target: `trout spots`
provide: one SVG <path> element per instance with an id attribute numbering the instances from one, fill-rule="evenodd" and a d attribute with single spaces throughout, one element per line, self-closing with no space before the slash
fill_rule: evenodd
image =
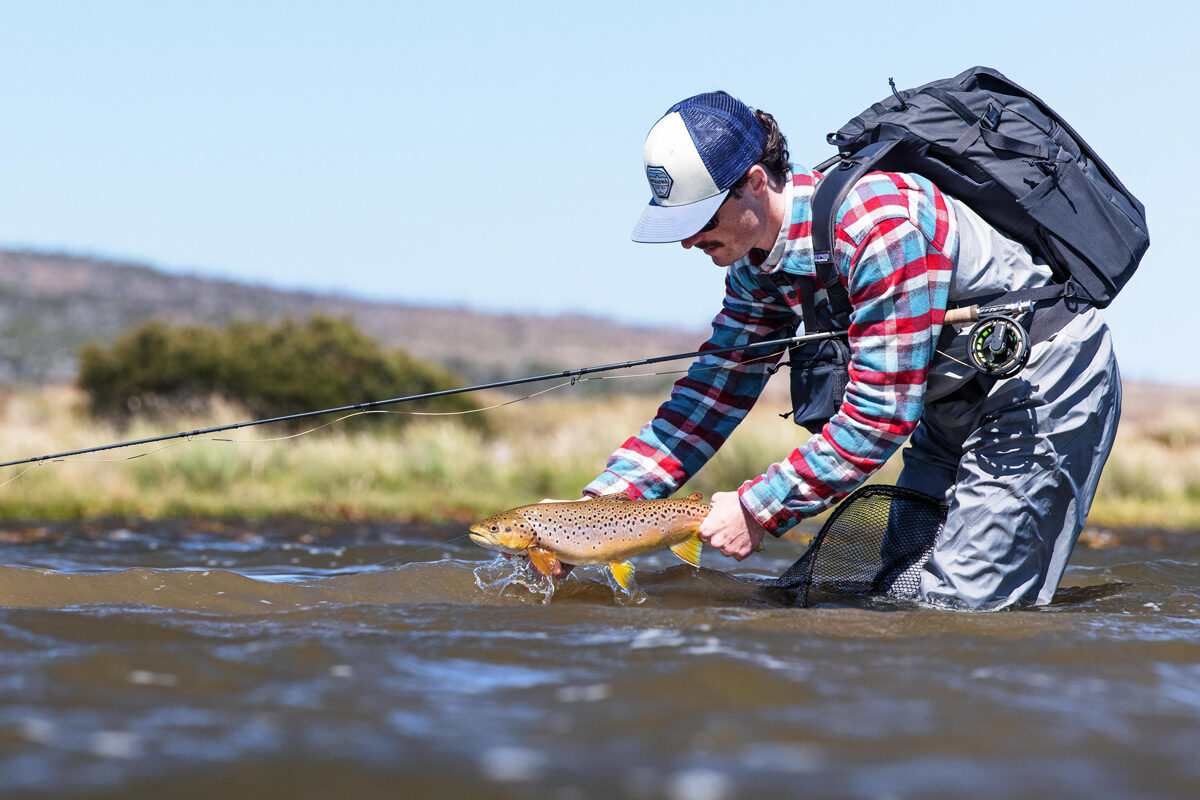
<path id="1" fill-rule="evenodd" d="M 510 523 L 513 531 L 526 531 L 524 547 L 536 545 L 566 563 L 593 564 L 622 563 L 630 556 L 665 548 L 674 549 L 690 535 L 709 510 L 709 506 L 696 497 L 685 500 L 660 500 L 632 501 L 623 495 L 613 495 L 582 502 L 544 503 L 520 507 L 488 519 L 481 524 Z M 503 542 L 492 542 L 473 537 L 478 544 L 513 553 L 524 548 L 510 537 L 495 533 Z"/>

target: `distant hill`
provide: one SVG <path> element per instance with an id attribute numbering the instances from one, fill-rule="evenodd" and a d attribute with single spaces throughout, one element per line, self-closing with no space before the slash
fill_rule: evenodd
<path id="1" fill-rule="evenodd" d="M 449 366 L 475 383 L 696 349 L 706 332 L 631 326 L 596 317 L 492 314 L 465 309 L 372 302 L 343 296 L 282 290 L 224 280 L 163 272 L 147 266 L 53 253 L 0 250 L 0 384 L 66 382 L 75 379 L 79 346 L 88 341 L 109 342 L 126 329 L 154 317 L 169 321 L 223 324 L 234 319 L 273 319 L 287 315 L 299 318 L 315 312 L 348 317 L 385 345 L 402 347 L 415 356 Z"/>

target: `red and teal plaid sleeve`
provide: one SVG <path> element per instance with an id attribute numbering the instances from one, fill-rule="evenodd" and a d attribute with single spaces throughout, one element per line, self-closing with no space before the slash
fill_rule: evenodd
<path id="1" fill-rule="evenodd" d="M 669 399 L 659 409 L 654 418 L 610 456 L 604 472 L 584 488 L 585 493 L 601 495 L 622 490 L 637 500 L 670 496 L 708 461 L 752 407 L 769 377 L 768 368 L 780 359 L 780 353 L 764 348 L 699 357 L 685 376 L 675 383 Z M 799 322 L 794 312 L 754 278 L 750 267 L 728 270 L 723 308 L 713 321 L 713 334 L 701 349 L 718 349 L 789 336 Z"/>
<path id="2" fill-rule="evenodd" d="M 871 174 L 853 188 L 840 210 L 834 261 L 847 287 L 853 309 L 849 328 L 850 382 L 841 409 L 820 432 L 760 476 L 744 483 L 739 492 L 742 503 L 770 531 L 779 535 L 803 518 L 820 512 L 859 486 L 899 448 L 917 424 L 923 410 L 925 385 L 943 320 L 958 242 L 956 222 L 943 194 L 929 182 L 914 175 Z"/>

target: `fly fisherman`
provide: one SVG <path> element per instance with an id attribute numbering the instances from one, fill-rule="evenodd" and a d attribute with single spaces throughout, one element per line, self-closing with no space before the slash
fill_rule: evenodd
<path id="1" fill-rule="evenodd" d="M 1012 378 L 987 378 L 946 354 L 964 350 L 965 332 L 941 337 L 945 310 L 969 298 L 1047 284 L 1052 273 L 1024 247 L 986 224 L 975 212 L 918 175 L 873 172 L 857 182 L 837 211 L 832 260 L 849 297 L 849 383 L 843 400 L 819 433 L 734 491 L 716 493 L 699 535 L 725 555 L 744 560 L 768 533 L 779 536 L 803 519 L 824 511 L 866 481 L 908 439 L 898 484 L 948 501 L 948 519 L 920 576 L 917 600 L 939 607 L 980 610 L 1049 603 L 1083 525 L 1116 431 L 1120 404 L 1119 376 L 1108 329 L 1094 307 L 1074 315 L 1046 340 L 1035 339 L 1027 366 Z M 727 273 L 724 299 L 705 348 L 722 348 L 792 335 L 807 305 L 818 320 L 835 318 L 814 265 L 811 200 L 821 175 L 789 162 L 785 139 L 772 117 L 720 92 L 693 96 L 673 106 L 650 130 L 644 147 L 645 169 L 654 196 L 631 234 L 636 242 L 676 243 L 700 250 Z M 617 449 L 584 494 L 626 493 L 635 500 L 673 495 L 714 454 L 754 403 L 769 378 L 769 360 L 754 350 L 699 358 L 649 423 Z"/>

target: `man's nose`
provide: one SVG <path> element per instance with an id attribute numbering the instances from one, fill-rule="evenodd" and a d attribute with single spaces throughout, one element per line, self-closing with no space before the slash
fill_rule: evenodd
<path id="1" fill-rule="evenodd" d="M 697 244 L 700 239 L 701 235 L 699 232 L 680 241 L 681 246 L 685 249 L 690 249 Z"/>

